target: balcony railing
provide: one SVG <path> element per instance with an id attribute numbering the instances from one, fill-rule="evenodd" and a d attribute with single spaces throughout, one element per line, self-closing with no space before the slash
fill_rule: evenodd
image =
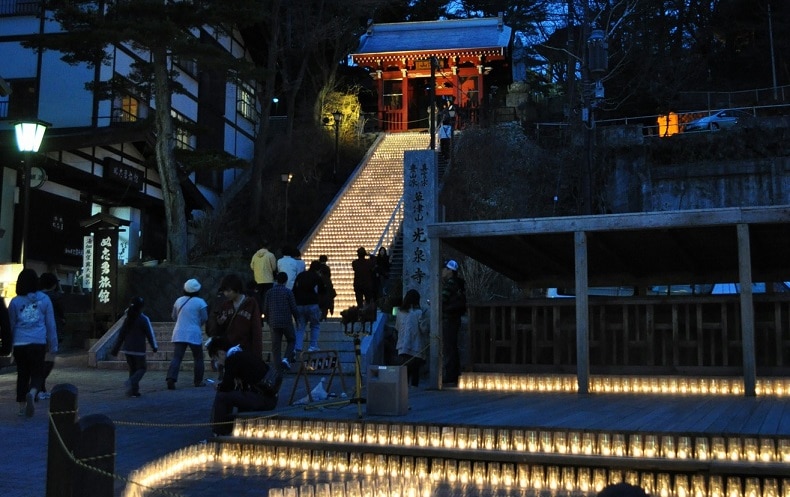
<path id="1" fill-rule="evenodd" d="M 41 10 L 41 0 L 0 0 L 0 16 L 22 16 L 37 15 Z"/>

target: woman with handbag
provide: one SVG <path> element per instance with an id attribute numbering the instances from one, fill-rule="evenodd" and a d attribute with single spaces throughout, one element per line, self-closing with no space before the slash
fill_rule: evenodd
<path id="1" fill-rule="evenodd" d="M 188 347 L 191 351 L 194 363 L 193 370 L 193 383 L 197 388 L 207 385 L 203 380 L 204 372 L 204 358 L 202 345 L 203 339 L 203 326 L 208 319 L 207 304 L 203 299 L 198 296 L 201 286 L 197 279 L 189 279 L 183 286 L 184 294 L 175 301 L 172 311 L 172 317 L 176 322 L 173 330 L 172 339 L 174 350 L 174 354 L 168 369 L 166 380 L 168 390 L 174 390 L 177 382 L 181 363 Z"/>

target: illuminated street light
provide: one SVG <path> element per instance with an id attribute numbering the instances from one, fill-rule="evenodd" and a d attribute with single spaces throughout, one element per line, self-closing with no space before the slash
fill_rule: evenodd
<path id="1" fill-rule="evenodd" d="M 17 144 L 19 151 L 25 154 L 25 164 L 23 176 L 23 223 L 20 250 L 20 262 L 24 268 L 26 263 L 28 231 L 30 211 L 31 158 L 32 154 L 38 152 L 40 146 L 46 130 L 50 124 L 42 121 L 21 121 L 14 123 L 16 135 Z"/>

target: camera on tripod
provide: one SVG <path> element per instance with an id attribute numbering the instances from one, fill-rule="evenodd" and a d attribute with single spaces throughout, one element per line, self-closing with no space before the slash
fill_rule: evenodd
<path id="1" fill-rule="evenodd" d="M 352 306 L 340 312 L 341 318 L 341 322 L 343 325 L 345 335 L 357 338 L 362 335 L 368 335 L 372 333 L 374 324 L 377 317 L 377 309 L 374 303 L 362 307 Z"/>

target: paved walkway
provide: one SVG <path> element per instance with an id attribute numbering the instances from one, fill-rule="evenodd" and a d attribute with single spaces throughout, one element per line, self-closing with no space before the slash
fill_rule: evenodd
<path id="1" fill-rule="evenodd" d="M 729 397 L 724 398 L 579 395 L 569 394 L 513 394 L 469 392 L 452 389 L 438 391 L 420 388 L 409 390 L 409 413 L 400 417 L 365 416 L 366 421 L 393 420 L 408 423 L 432 423 L 535 427 L 558 427 L 585 430 L 640 430 L 709 433 L 742 433 L 790 437 L 790 399 Z M 60 383 L 74 384 L 79 390 L 79 415 L 104 414 L 116 423 L 116 474 L 124 477 L 147 462 L 209 438 L 211 431 L 208 421 L 215 389 L 211 387 L 192 388 L 190 372 L 182 372 L 180 385 L 186 385 L 174 391 L 166 390 L 165 371 L 150 371 L 141 382 L 142 398 L 126 398 L 122 387 L 127 372 L 86 368 L 85 353 L 61 356 L 47 384 L 49 388 Z M 18 417 L 14 396 L 16 375 L 14 368 L 0 369 L 0 436 L 4 442 L 0 457 L 0 494 L 4 497 L 39 497 L 45 494 L 48 417 L 48 401 L 39 402 L 33 419 Z M 222 475 L 212 478 L 196 475 L 191 488 L 175 486 L 182 495 L 246 495 L 251 483 L 257 495 L 267 495 L 261 487 L 241 477 L 228 480 Z M 283 384 L 280 407 L 275 411 L 283 416 L 328 419 L 358 419 L 358 408 L 353 404 L 338 408 L 308 409 L 286 405 L 296 375 L 289 375 Z M 120 495 L 125 484 L 120 478 L 116 485 L 116 495 Z M 346 377 L 346 388 L 353 388 L 353 378 Z M 296 398 L 303 397 L 301 386 Z"/>

